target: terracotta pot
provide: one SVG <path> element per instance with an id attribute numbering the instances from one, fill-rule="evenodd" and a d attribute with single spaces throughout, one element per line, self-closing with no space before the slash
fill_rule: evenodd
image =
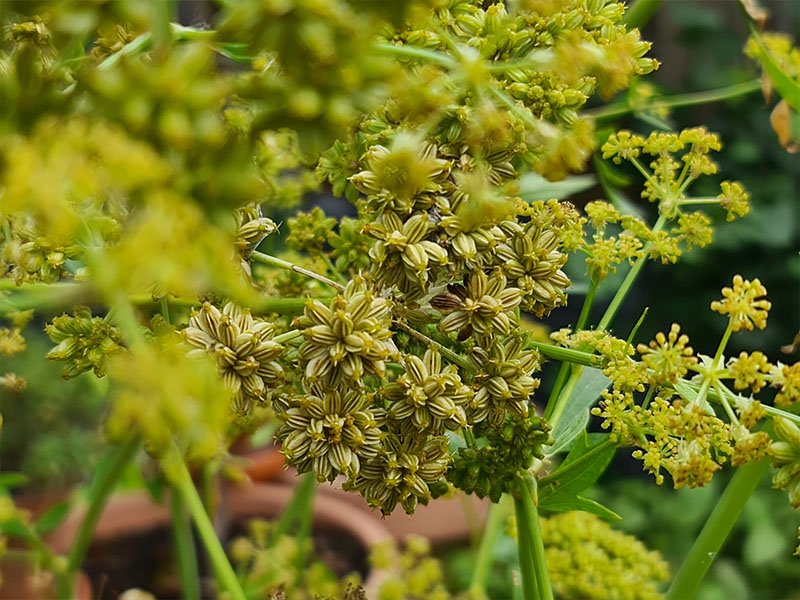
<path id="1" fill-rule="evenodd" d="M 41 516 L 58 503 L 68 499 L 74 491 L 74 486 L 70 486 L 52 489 L 45 489 L 37 491 L 28 491 L 13 495 L 14 504 L 18 508 L 23 509 L 29 512 L 32 521 L 35 521 Z"/>
<path id="2" fill-rule="evenodd" d="M 408 515 L 398 506 L 392 514 L 383 516 L 379 510 L 371 508 L 360 494 L 344 491 L 339 482 L 318 487 L 320 495 L 333 497 L 356 508 L 390 531 L 397 541 L 401 541 L 409 535 L 417 535 L 427 538 L 433 545 L 440 546 L 464 542 L 480 534 L 491 504 L 488 498 L 480 499 L 475 496 L 460 493 L 450 498 L 441 498 L 433 500 L 426 505 L 418 505 L 413 515 Z M 294 470 L 285 470 L 279 480 L 291 484 L 298 476 Z"/>
<path id="3" fill-rule="evenodd" d="M 243 472 L 247 475 L 252 482 L 267 482 L 279 479 L 285 468 L 285 459 L 277 446 L 270 445 L 265 447 L 245 452 L 240 455 L 246 461 L 243 468 Z"/>
<path id="4" fill-rule="evenodd" d="M 57 594 L 55 590 L 54 579 L 50 573 L 43 571 L 36 571 L 27 559 L 23 557 L 7 556 L 0 560 L 0 600 L 56 600 Z M 75 586 L 72 598 L 76 600 L 92 600 L 92 591 L 90 582 L 84 573 L 79 572 L 75 582 Z"/>
<path id="5" fill-rule="evenodd" d="M 251 482 L 267 482 L 279 479 L 285 467 L 285 458 L 280 452 L 279 446 L 273 442 L 262 446 L 254 447 L 250 435 L 241 435 L 234 441 L 229 450 L 232 455 L 241 460 L 240 468 L 247 476 Z"/>
<path id="6" fill-rule="evenodd" d="M 155 535 L 169 529 L 170 515 L 166 507 L 154 504 L 145 492 L 115 495 L 107 506 L 97 526 L 92 544 L 93 548 L 125 545 L 125 540 L 150 534 Z M 391 539 L 392 535 L 387 529 L 360 510 L 339 499 L 320 493 L 315 498 L 313 525 L 315 532 L 328 532 L 333 538 L 348 537 L 355 541 L 364 556 L 373 545 Z M 223 519 L 232 524 L 241 523 L 251 518 L 275 519 L 292 498 L 294 487 L 286 484 L 246 484 L 228 487 L 224 489 L 226 514 Z M 69 548 L 74 539 L 83 515 L 81 511 L 72 514 L 50 537 L 50 545 L 59 552 Z M 365 579 L 365 587 L 368 592 L 377 590 L 383 574 L 371 571 Z M 141 587 L 145 582 L 125 582 L 123 589 L 129 587 Z M 93 575 L 90 564 L 85 563 L 86 571 Z M 156 563 L 159 557 L 153 557 Z"/>

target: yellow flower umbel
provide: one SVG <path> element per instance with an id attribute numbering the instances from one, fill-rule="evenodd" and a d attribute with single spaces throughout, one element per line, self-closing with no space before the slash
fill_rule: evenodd
<path id="1" fill-rule="evenodd" d="M 720 314 L 729 316 L 732 331 L 751 330 L 755 327 L 759 329 L 766 327 L 768 313 L 771 307 L 771 303 L 763 297 L 768 292 L 758 279 L 750 280 L 745 280 L 739 275 L 734 275 L 732 287 L 725 287 L 722 291 L 723 299 L 711 302 L 711 309 Z"/>
<path id="2" fill-rule="evenodd" d="M 403 215 L 409 214 L 414 210 L 432 204 L 424 195 L 439 191 L 439 185 L 449 174 L 449 161 L 438 159 L 436 145 L 430 144 L 407 132 L 398 132 L 390 148 L 380 145 L 372 146 L 365 156 L 367 169 L 352 176 L 350 180 L 360 191 L 373 197 L 371 202 Z"/>
<path id="3" fill-rule="evenodd" d="M 399 502 L 407 514 L 413 513 L 418 503 L 425 504 L 431 499 L 441 494 L 447 488 L 443 479 L 450 461 L 450 454 L 448 448 L 448 439 L 444 436 L 432 436 L 426 439 L 415 436 L 400 437 L 392 434 L 384 435 L 377 456 L 363 464 L 356 480 L 346 483 L 346 489 L 356 490 L 362 494 L 370 506 L 379 508 L 385 514 L 391 514 Z"/>
<path id="4" fill-rule="evenodd" d="M 448 286 L 448 292 L 437 295 L 431 301 L 431 305 L 448 314 L 439 322 L 439 329 L 445 333 L 458 332 L 461 340 L 473 335 L 482 340 L 487 339 L 496 333 L 503 334 L 511 334 L 512 326 L 516 321 L 514 310 L 520 304 L 523 294 L 519 288 L 507 287 L 507 279 L 499 269 L 495 269 L 488 277 L 481 269 L 471 273 L 465 285 L 457 284 Z"/>
<path id="5" fill-rule="evenodd" d="M 207 301 L 199 310 L 193 311 L 187 328 L 182 331 L 182 338 L 195 349 L 190 354 L 208 354 L 214 357 L 223 380 L 234 396 L 234 409 L 240 413 L 247 413 L 253 403 L 262 403 L 267 400 L 270 390 L 282 381 L 284 376 L 283 369 L 276 360 L 284 348 L 279 343 L 272 341 L 273 327 L 262 319 L 254 318 L 248 309 L 239 307 L 232 303 L 225 304 L 221 311 Z"/>
<path id="6" fill-rule="evenodd" d="M 658 600 L 664 597 L 659 588 L 669 577 L 668 565 L 657 552 L 649 550 L 636 538 L 615 530 L 597 516 L 585 512 L 571 511 L 542 520 L 541 525 L 548 570 L 557 597 L 587 600 L 604 600 L 610 598 L 621 600 Z"/>

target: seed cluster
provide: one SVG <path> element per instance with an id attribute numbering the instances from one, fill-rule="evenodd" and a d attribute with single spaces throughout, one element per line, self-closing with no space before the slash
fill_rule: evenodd
<path id="1" fill-rule="evenodd" d="M 234 395 L 234 407 L 237 412 L 247 413 L 253 403 L 264 403 L 269 397 L 271 389 L 281 382 L 284 377 L 283 369 L 276 359 L 284 349 L 279 343 L 272 341 L 273 329 L 268 322 L 253 317 L 250 311 L 231 303 L 225 304 L 221 310 L 207 301 L 200 309 L 192 312 L 188 326 L 182 332 L 183 339 L 194 348 L 193 353 L 209 354 L 214 358 L 225 385 Z"/>

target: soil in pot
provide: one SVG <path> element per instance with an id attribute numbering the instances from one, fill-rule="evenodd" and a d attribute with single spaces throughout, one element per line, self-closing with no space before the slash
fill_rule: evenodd
<path id="1" fill-rule="evenodd" d="M 92 545 L 83 566 L 96 591 L 95 600 L 116 600 L 123 591 L 134 587 L 147 591 L 159 599 L 173 599 L 181 596 L 181 584 L 172 547 L 171 530 L 167 526 L 143 532 L 138 532 L 115 539 L 98 541 Z M 368 576 L 367 551 L 345 531 L 325 528 L 311 531 L 315 555 L 327 565 L 339 578 L 356 571 L 363 580 Z M 202 597 L 210 600 L 214 598 L 212 577 L 204 576 L 201 581 Z M 231 533 L 233 538 L 246 534 L 246 521 L 236 523 Z"/>
<path id="2" fill-rule="evenodd" d="M 98 600 L 115 599 L 126 589 L 139 588 L 164 599 L 180 597 L 180 582 L 174 557 L 168 511 L 164 507 L 154 505 L 145 493 L 121 496 L 112 500 L 98 524 L 95 537 L 83 566 L 93 585 L 95 596 Z M 391 534 L 363 517 L 360 511 L 335 499 L 317 496 L 312 538 L 317 555 L 338 576 L 357 571 L 368 587 L 374 587 L 376 580 L 375 574 L 368 575 L 367 554 L 371 545 L 391 538 Z M 229 540 L 242 533 L 249 518 L 275 519 L 292 496 L 294 490 L 289 486 L 273 484 L 231 489 L 228 499 Z M 56 550 L 62 551 L 70 546 L 81 519 L 82 514 L 75 514 L 52 536 L 51 543 Z M 211 578 L 207 577 L 202 583 L 203 598 L 214 598 Z M 353 530 L 352 523 L 361 523 L 361 530 Z"/>

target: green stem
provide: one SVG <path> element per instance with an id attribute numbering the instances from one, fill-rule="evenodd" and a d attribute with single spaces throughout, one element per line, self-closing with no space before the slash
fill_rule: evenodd
<path id="1" fill-rule="evenodd" d="M 344 286 L 332 280 L 325 276 L 301 267 L 283 259 L 262 253 L 257 251 L 253 251 L 250 256 L 251 260 L 264 264 L 296 272 L 330 286 L 340 291 L 344 291 Z"/>
<path id="2" fill-rule="evenodd" d="M 605 330 L 610 324 L 628 293 L 633 284 L 637 278 L 648 258 L 647 253 L 651 243 L 648 242 L 644 247 L 640 256 L 628 272 L 625 278 L 612 299 L 603 316 L 597 326 L 597 330 Z M 660 231 L 666 223 L 667 219 L 661 214 L 652 228 L 653 233 Z"/>
<path id="3" fill-rule="evenodd" d="M 586 352 L 569 348 L 566 348 L 547 343 L 534 341 L 528 341 L 527 348 L 534 348 L 548 358 L 560 361 L 566 363 L 571 363 L 576 365 L 596 367 L 600 365 L 602 360 L 599 356 Z"/>
<path id="4" fill-rule="evenodd" d="M 197 564 L 197 558 L 189 519 L 179 494 L 173 493 L 170 496 L 170 503 L 171 523 L 176 556 L 179 570 L 182 588 L 182 599 L 187 600 L 195 600 L 200 598 L 199 575 Z"/>
<path id="5" fill-rule="evenodd" d="M 34 283 L 17 286 L 12 279 L 0 279 L 0 291 L 6 290 L 10 293 L 6 296 L 0 295 L 0 315 L 18 311 L 22 311 L 30 309 L 57 309 L 87 302 L 92 299 L 89 287 L 85 284 L 70 282 L 63 282 L 50 284 L 44 283 Z"/>
<path id="6" fill-rule="evenodd" d="M 441 355 L 451 362 L 460 366 L 468 372 L 474 371 L 475 367 L 469 361 L 469 360 L 417 330 L 400 321 L 395 321 L 394 324 L 397 328 L 405 332 L 419 341 L 431 348 L 439 351 Z"/>
<path id="7" fill-rule="evenodd" d="M 190 474 L 183 459 L 175 448 L 174 461 L 169 465 L 174 477 L 173 484 L 180 495 L 194 522 L 199 536 L 202 541 L 214 571 L 219 587 L 226 592 L 231 600 L 246 600 L 246 596 L 217 536 L 212 523 L 191 478 Z"/>
<path id="8" fill-rule="evenodd" d="M 536 572 L 532 550 L 533 543 L 530 531 L 526 525 L 525 508 L 524 504 L 521 498 L 514 497 L 514 505 L 517 528 L 517 546 L 519 561 L 520 572 L 522 583 L 523 597 L 529 600 L 541 600 L 538 595 L 538 589 L 536 581 Z"/>
<path id="9" fill-rule="evenodd" d="M 515 509 L 518 531 L 521 572 L 525 597 L 534 600 L 553 600 L 554 596 L 550 584 L 536 503 L 536 482 L 530 475 L 526 474 L 518 479 L 519 487 L 518 492 L 521 498 L 515 498 Z M 527 548 L 521 547 L 524 542 Z"/>
<path id="10" fill-rule="evenodd" d="M 629 30 L 642 27 L 647 24 L 654 14 L 659 8 L 664 0 L 634 0 L 630 5 L 623 18 L 623 20 Z"/>
<path id="11" fill-rule="evenodd" d="M 379 53 L 384 55 L 402 59 L 416 60 L 440 65 L 449 68 L 454 68 L 457 64 L 455 60 L 448 56 L 435 51 L 408 45 L 398 45 L 387 43 L 377 43 L 373 47 Z"/>
<path id="12" fill-rule="evenodd" d="M 160 54 L 165 54 L 172 42 L 172 31 L 170 23 L 172 19 L 172 14 L 174 6 L 172 0 L 151 0 L 150 3 L 153 23 L 152 27 L 153 45 L 156 52 Z"/>
<path id="13" fill-rule="evenodd" d="M 769 469 L 769 461 L 765 459 L 755 463 L 749 463 L 737 468 L 733 476 L 682 564 L 669 589 L 667 596 L 667 600 L 681 600 L 693 598 L 698 590 L 703 579 L 738 519 L 750 497 Z"/>
<path id="14" fill-rule="evenodd" d="M 593 278 L 590 282 L 579 317 L 574 329 L 576 331 L 584 329 L 586 327 L 591 309 L 592 304 L 593 304 L 598 286 L 598 282 Z"/>
<path id="15" fill-rule="evenodd" d="M 116 486 L 127 466 L 135 457 L 140 447 L 140 440 L 137 436 L 133 436 L 116 449 L 111 462 L 108 467 L 100 470 L 98 479 L 93 482 L 88 495 L 88 507 L 79 527 L 74 541 L 67 556 L 67 563 L 64 580 L 59 582 L 60 597 L 70 597 L 74 576 L 82 564 L 91 543 L 94 531 L 106 505 L 108 498 Z"/>
<path id="16" fill-rule="evenodd" d="M 288 331 L 273 338 L 272 341 L 279 343 L 283 343 L 291 341 L 302 336 L 302 331 L 295 329 L 291 329 L 293 330 Z"/>
<path id="17" fill-rule="evenodd" d="M 582 112 L 582 115 L 600 121 L 610 120 L 632 113 L 706 104 L 730 99 L 751 94 L 761 89 L 761 79 L 755 79 L 721 88 L 699 92 L 672 95 L 638 106 L 632 105 L 626 100 L 595 109 L 590 109 Z"/>
<path id="18" fill-rule="evenodd" d="M 503 495 L 498 503 L 490 506 L 475 561 L 471 583 L 468 591 L 472 600 L 483 600 L 487 598 L 486 591 L 486 581 L 494 559 L 493 551 L 496 541 L 508 512 L 508 495 Z"/>

